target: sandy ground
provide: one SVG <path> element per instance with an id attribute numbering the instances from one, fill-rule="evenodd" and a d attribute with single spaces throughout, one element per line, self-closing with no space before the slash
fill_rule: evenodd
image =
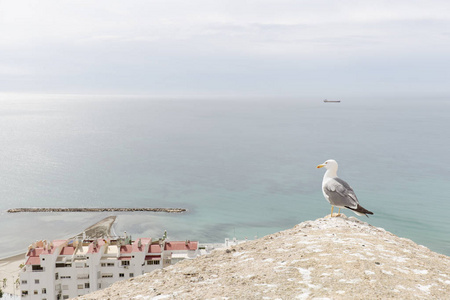
<path id="1" fill-rule="evenodd" d="M 25 263 L 25 253 L 20 254 L 0 260 L 0 288 L 6 293 L 19 295 L 19 290 L 14 288 L 13 283 L 19 276 L 19 272 L 20 270 L 19 265 Z M 110 231 L 113 224 L 117 216 L 110 216 L 105 218 L 93 225 L 85 229 L 84 231 L 87 237 L 97 238 L 110 235 Z M 6 286 L 3 286 L 3 280 L 5 278 L 7 279 Z M 78 235 L 82 236 L 83 232 Z"/>
<path id="2" fill-rule="evenodd" d="M 14 288 L 12 283 L 18 278 L 19 272 L 19 266 L 21 263 L 25 263 L 25 254 L 21 254 L 0 260 L 0 286 L 4 292 L 8 293 L 13 294 L 13 290 Z M 3 279 L 7 278 L 6 287 L 3 284 Z M 18 291 L 15 292 L 18 294 Z"/>

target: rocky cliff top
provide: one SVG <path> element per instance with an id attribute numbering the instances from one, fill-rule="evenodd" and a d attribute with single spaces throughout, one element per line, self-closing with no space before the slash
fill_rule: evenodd
<path id="1" fill-rule="evenodd" d="M 374 227 L 353 217 L 342 216 L 303 222 L 291 229 L 280 232 L 224 250 L 215 251 L 211 254 L 192 260 L 186 260 L 169 267 L 125 281 L 118 282 L 106 289 L 79 298 L 82 299 L 310 299 L 317 298 L 346 299 L 350 298 L 373 299 L 399 298 L 404 299 L 448 299 L 450 292 L 450 257 L 436 253 L 407 239 L 398 237 L 380 228 Z"/>

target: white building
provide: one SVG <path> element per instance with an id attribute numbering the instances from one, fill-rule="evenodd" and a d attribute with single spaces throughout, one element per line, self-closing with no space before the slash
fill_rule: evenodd
<path id="1" fill-rule="evenodd" d="M 154 241 L 150 238 L 140 238 L 133 242 L 125 239 L 107 240 L 103 239 L 89 240 L 56 240 L 52 242 L 39 241 L 30 246 L 26 255 L 26 263 L 20 273 L 20 286 L 22 299 L 37 299 L 42 300 L 67 299 L 83 295 L 107 287 L 116 281 L 131 278 L 170 265 L 187 258 L 193 258 L 208 250 L 200 250 L 198 242 L 184 241 L 177 241 L 171 242 L 164 240 L 158 240 Z"/>

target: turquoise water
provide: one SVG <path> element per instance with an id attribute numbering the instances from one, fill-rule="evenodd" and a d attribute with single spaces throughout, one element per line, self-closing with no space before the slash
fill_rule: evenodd
<path id="1" fill-rule="evenodd" d="M 362 206 L 374 212 L 374 216 L 358 218 L 424 245 L 437 252 L 450 255 L 450 203 L 447 191 L 450 187 L 449 138 L 450 118 L 450 99 L 419 99 L 415 100 L 381 99 L 347 99 L 338 104 L 325 104 L 319 99 L 162 99 L 115 97 L 43 97 L 37 98 L 0 99 L 0 192 L 0 230 L 3 241 L 0 245 L 0 258 L 23 251 L 33 240 L 63 238 L 76 233 L 109 214 L 103 213 L 5 214 L 6 209 L 19 207 L 182 207 L 190 210 L 184 214 L 138 213 L 120 213 L 114 228 L 117 233 L 128 232 L 134 237 L 143 236 L 159 237 L 167 229 L 171 239 L 188 239 L 216 243 L 226 237 L 253 238 L 289 228 L 303 221 L 323 217 L 331 211 L 321 192 L 322 171 L 315 166 L 330 158 L 336 159 L 340 165 L 338 174 L 354 188 Z M 345 211 L 350 216 L 355 214 Z"/>

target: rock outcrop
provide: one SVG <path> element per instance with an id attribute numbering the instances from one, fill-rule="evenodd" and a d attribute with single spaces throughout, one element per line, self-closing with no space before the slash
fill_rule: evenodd
<path id="1" fill-rule="evenodd" d="M 436 253 L 407 239 L 400 238 L 380 228 L 374 227 L 353 217 L 342 216 L 321 218 L 315 221 L 306 221 L 288 230 L 280 232 L 224 250 L 215 251 L 211 254 L 192 260 L 186 260 L 170 267 L 124 281 L 118 282 L 106 289 L 80 297 L 80 299 L 311 299 L 315 298 L 346 299 L 448 299 L 450 292 L 450 257 Z"/>

